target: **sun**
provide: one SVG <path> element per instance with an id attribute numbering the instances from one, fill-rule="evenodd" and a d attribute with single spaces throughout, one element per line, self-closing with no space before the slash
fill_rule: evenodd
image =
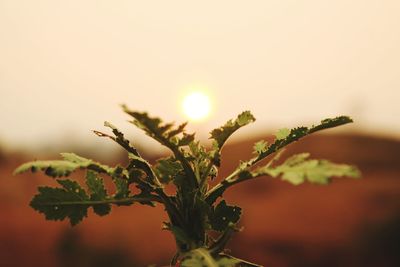
<path id="1" fill-rule="evenodd" d="M 205 118 L 209 115 L 211 107 L 210 102 L 210 98 L 204 93 L 200 91 L 194 91 L 196 92 L 192 92 L 186 96 L 183 100 L 183 105 L 182 105 L 185 115 L 191 120 L 197 121 L 201 120 Z"/>

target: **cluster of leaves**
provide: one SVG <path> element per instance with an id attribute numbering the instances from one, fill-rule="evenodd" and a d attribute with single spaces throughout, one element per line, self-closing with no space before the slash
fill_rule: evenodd
<path id="1" fill-rule="evenodd" d="M 186 123 L 176 126 L 172 123 L 163 123 L 161 119 L 152 117 L 145 113 L 133 111 L 123 106 L 124 111 L 134 119 L 130 122 L 141 129 L 152 138 L 171 150 L 172 154 L 168 157 L 160 159 L 153 165 L 146 161 L 117 128 L 106 121 L 104 125 L 112 130 L 112 135 L 95 131 L 98 136 L 113 140 L 127 151 L 129 162 L 126 166 L 117 166 L 111 167 L 71 153 L 61 153 L 62 160 L 36 161 L 25 163 L 16 169 L 15 173 L 42 171 L 56 180 L 60 187 L 38 187 L 39 193 L 31 200 L 31 206 L 39 212 L 44 214 L 48 220 L 63 220 L 68 218 L 72 225 L 79 223 L 88 213 L 88 207 L 92 208 L 96 214 L 103 216 L 111 212 L 111 205 L 130 205 L 137 203 L 153 206 L 157 203 L 164 205 L 170 221 L 164 223 L 165 228 L 174 234 L 177 246 L 177 253 L 171 262 L 171 266 L 178 262 L 187 267 L 199 267 L 258 266 L 224 254 L 224 250 L 233 233 L 239 230 L 238 225 L 242 211 L 240 207 L 229 205 L 221 198 L 226 189 L 238 183 L 262 176 L 277 177 L 296 185 L 306 182 L 321 184 L 327 184 L 332 177 L 359 177 L 359 171 L 355 167 L 343 164 L 337 164 L 324 160 L 311 159 L 308 153 L 293 155 L 278 165 L 278 159 L 286 146 L 312 133 L 352 122 L 350 118 L 344 116 L 323 120 L 319 125 L 278 130 L 274 143 L 269 144 L 265 141 L 257 142 L 254 146 L 254 157 L 241 163 L 231 174 L 219 181 L 215 186 L 211 187 L 209 182 L 216 178 L 221 162 L 221 151 L 228 138 L 241 127 L 255 121 L 254 116 L 248 111 L 239 114 L 235 120 L 230 120 L 221 127 L 211 131 L 212 147 L 207 149 L 194 139 L 196 135 L 185 133 Z M 86 169 L 86 189 L 76 182 L 65 178 L 78 169 Z M 104 175 L 110 177 L 116 187 L 114 193 L 110 194 L 104 185 Z M 165 193 L 164 186 L 171 183 L 176 187 L 176 193 L 172 196 Z M 130 191 L 131 184 L 138 189 L 136 195 Z M 264 165 L 257 163 L 267 161 Z M 212 238 L 216 232 L 217 238 Z"/>

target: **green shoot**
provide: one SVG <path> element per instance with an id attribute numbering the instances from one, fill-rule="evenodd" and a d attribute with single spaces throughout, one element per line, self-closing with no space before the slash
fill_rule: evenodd
<path id="1" fill-rule="evenodd" d="M 233 234 L 241 230 L 238 226 L 242 212 L 241 207 L 227 204 L 223 197 L 224 192 L 233 185 L 260 177 L 280 178 L 284 181 L 297 185 L 307 182 L 315 184 L 327 184 L 334 177 L 346 177 L 357 178 L 360 174 L 356 167 L 344 164 L 337 164 L 326 160 L 312 159 L 308 153 L 294 155 L 277 165 L 278 160 L 286 146 L 312 133 L 346 124 L 352 122 L 351 118 L 343 116 L 324 120 L 319 124 L 311 127 L 298 127 L 290 130 L 285 128 L 278 131 L 274 142 L 270 144 L 262 140 L 254 144 L 254 157 L 241 162 L 231 174 L 223 178 L 212 188 L 209 183 L 212 179 L 216 179 L 221 160 L 221 151 L 228 138 L 238 129 L 255 121 L 254 117 L 248 110 L 242 113 L 234 120 L 230 120 L 221 127 L 211 131 L 212 147 L 207 149 L 194 139 L 196 135 L 185 133 L 186 123 L 176 126 L 172 123 L 163 123 L 160 118 L 150 117 L 147 113 L 133 111 L 124 106 L 123 111 L 132 117 L 131 123 L 171 151 L 171 156 L 159 160 L 152 166 L 125 137 L 117 128 L 108 122 L 104 125 L 112 130 L 112 135 L 94 130 L 96 135 L 110 139 L 126 150 L 129 163 L 125 166 L 108 166 L 72 153 L 61 153 L 61 160 L 34 161 L 23 164 L 15 170 L 15 175 L 28 171 L 41 171 L 58 181 L 59 187 L 38 187 L 38 194 L 34 196 L 30 204 L 33 209 L 44 214 L 47 220 L 69 220 L 72 226 L 80 223 L 88 214 L 88 209 L 92 208 L 97 215 L 104 216 L 110 213 L 112 205 L 119 206 L 129 206 L 137 203 L 151 206 L 164 204 L 169 220 L 163 224 L 175 237 L 177 252 L 171 261 L 171 266 L 202 267 L 259 266 L 226 254 L 225 248 Z M 86 170 L 86 186 L 83 187 L 76 182 L 65 178 L 78 169 Z M 115 187 L 115 194 L 110 194 L 106 189 L 103 176 L 109 176 Z M 171 183 L 176 187 L 176 194 L 168 195 L 164 190 L 164 186 Z M 131 185 L 139 189 L 139 193 L 133 194 L 129 189 Z M 220 234 L 215 240 L 211 236 L 212 231 Z"/>

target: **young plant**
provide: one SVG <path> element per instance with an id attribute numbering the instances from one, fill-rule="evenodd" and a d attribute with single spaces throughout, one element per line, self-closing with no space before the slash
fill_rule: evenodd
<path id="1" fill-rule="evenodd" d="M 254 157 L 241 162 L 231 174 L 223 178 L 214 186 L 210 186 L 210 181 L 216 178 L 221 159 L 221 151 L 228 138 L 238 129 L 256 120 L 249 110 L 239 114 L 236 119 L 227 121 L 225 125 L 211 131 L 212 147 L 207 149 L 195 140 L 195 135 L 184 132 L 187 122 L 175 127 L 173 123 L 163 123 L 161 119 L 150 116 L 146 113 L 133 111 L 124 106 L 123 111 L 134 119 L 130 122 L 164 146 L 170 149 L 172 153 L 169 157 L 160 159 L 153 166 L 141 156 L 137 149 L 131 144 L 117 128 L 108 122 L 104 125 L 112 130 L 113 135 L 94 131 L 99 136 L 113 140 L 127 151 L 129 162 L 126 166 L 108 166 L 72 153 L 61 153 L 62 160 L 34 161 L 23 164 L 15 170 L 16 175 L 27 171 L 42 171 L 56 180 L 60 187 L 38 187 L 39 194 L 35 195 L 30 204 L 36 211 L 44 214 L 47 220 L 63 220 L 68 218 L 72 226 L 76 225 L 86 217 L 90 206 L 97 215 L 103 216 L 110 213 L 112 204 L 118 206 L 128 206 L 136 203 L 152 206 L 159 204 L 164 206 L 169 219 L 164 225 L 175 237 L 177 251 L 171 262 L 171 266 L 202 267 L 259 266 L 226 254 L 225 248 L 232 235 L 239 230 L 238 224 L 242 211 L 240 207 L 227 204 L 222 194 L 233 185 L 260 177 L 279 177 L 283 180 L 296 185 L 306 182 L 317 184 L 327 184 L 332 177 L 359 177 L 359 172 L 356 167 L 343 164 L 336 164 L 326 160 L 311 159 L 309 153 L 295 154 L 281 163 L 277 161 L 284 147 L 312 133 L 352 122 L 349 117 L 343 116 L 324 120 L 318 125 L 279 130 L 275 136 L 275 141 L 269 144 L 265 141 L 260 141 L 254 144 Z M 77 169 L 86 169 L 86 190 L 75 181 L 64 178 Z M 103 175 L 110 176 L 115 186 L 115 194 L 110 194 L 104 186 Z M 170 195 L 165 192 L 164 186 L 171 183 L 176 187 L 176 194 Z M 132 184 L 139 190 L 135 194 L 129 190 Z"/>

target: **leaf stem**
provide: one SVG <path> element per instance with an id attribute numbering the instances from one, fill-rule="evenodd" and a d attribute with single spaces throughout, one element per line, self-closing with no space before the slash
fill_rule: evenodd
<path id="1" fill-rule="evenodd" d="M 184 221 L 181 214 L 176 206 L 171 200 L 171 198 L 165 194 L 164 190 L 160 188 L 161 189 L 156 189 L 155 191 L 158 195 L 160 197 L 161 201 L 164 205 L 168 215 L 172 224 L 180 226 L 182 226 L 184 225 Z"/>
<path id="2" fill-rule="evenodd" d="M 336 118 L 322 121 L 319 125 L 310 128 L 304 127 L 296 128 L 296 132 L 292 130 L 288 137 L 284 139 L 277 140 L 269 146 L 267 150 L 256 157 L 248 161 L 245 168 L 238 168 L 232 173 L 222 181 L 209 190 L 206 195 L 206 201 L 209 203 L 213 203 L 226 189 L 235 184 L 256 177 L 249 177 L 241 179 L 231 180 L 243 171 L 247 170 L 270 155 L 276 152 L 286 146 L 308 135 L 322 130 L 331 128 L 353 122 L 350 118 L 345 116 L 341 116 Z"/>
<path id="3" fill-rule="evenodd" d="M 223 251 L 226 245 L 236 230 L 234 225 L 230 226 L 228 226 L 228 227 L 222 235 L 221 233 L 221 235 L 215 243 L 211 245 L 210 249 L 209 247 L 210 254 L 215 255 L 217 255 Z"/>
<path id="4" fill-rule="evenodd" d="M 255 264 L 244 260 L 242 259 L 237 258 L 230 255 L 227 255 L 223 253 L 221 253 L 220 256 L 226 257 L 232 259 L 233 259 L 238 261 L 240 265 L 238 266 L 245 267 L 264 267 L 261 265 Z"/>

